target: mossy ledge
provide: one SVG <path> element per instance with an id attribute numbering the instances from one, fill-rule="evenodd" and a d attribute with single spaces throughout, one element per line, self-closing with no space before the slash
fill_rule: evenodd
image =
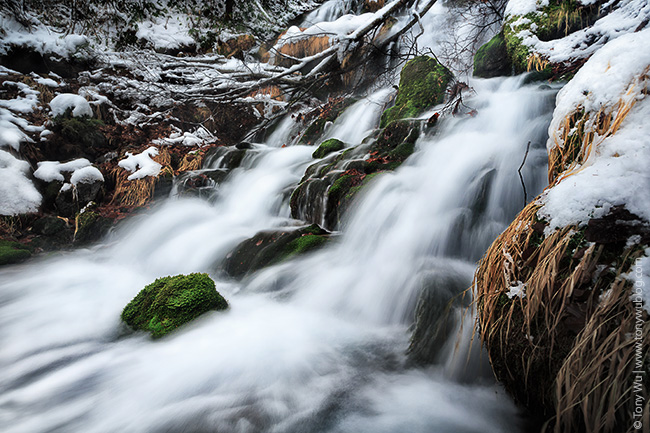
<path id="1" fill-rule="evenodd" d="M 31 257 L 31 251 L 26 247 L 20 243 L 3 240 L 0 240 L 0 266 L 3 265 L 18 263 L 26 260 Z"/>
<path id="2" fill-rule="evenodd" d="M 154 339 L 162 337 L 210 310 L 224 310 L 228 308 L 228 303 L 217 291 L 213 280 L 206 273 L 195 273 L 188 275 L 170 276 L 159 278 L 141 290 L 138 294 L 124 309 L 121 315 L 121 319 L 134 330 L 142 330 L 150 333 Z"/>
<path id="3" fill-rule="evenodd" d="M 499 76 L 509 76 L 512 69 L 512 65 L 508 55 L 505 39 L 503 31 L 501 31 L 488 42 L 479 48 L 474 58 L 474 65 L 473 74 L 475 77 L 488 78 Z"/>
<path id="4" fill-rule="evenodd" d="M 407 62 L 401 72 L 399 87 L 394 106 L 384 111 L 381 118 L 380 128 L 383 128 L 395 120 L 413 117 L 444 101 L 445 91 L 453 75 L 449 70 L 433 58 L 426 56 L 418 56 Z"/>

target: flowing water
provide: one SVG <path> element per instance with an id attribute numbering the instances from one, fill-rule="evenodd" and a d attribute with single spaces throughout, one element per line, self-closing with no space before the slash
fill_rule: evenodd
<path id="1" fill-rule="evenodd" d="M 545 186 L 546 156 L 544 146 L 555 90 L 524 85 L 516 78 L 473 81 L 475 96 L 465 101 L 479 112 L 475 117 L 445 119 L 435 134 L 419 137 L 414 155 L 395 172 L 378 175 L 348 217 L 335 241 L 316 253 L 262 270 L 241 282 L 224 279 L 215 269 L 236 244 L 261 230 L 300 224 L 289 217 L 288 197 L 310 163 L 313 148 L 297 145 L 282 147 L 296 131 L 288 117 L 264 143 L 254 143 L 242 165 L 216 188 L 213 200 L 169 199 L 157 209 L 133 218 L 99 246 L 0 269 L 0 432 L 97 432 L 489 432 L 520 431 L 521 415 L 494 381 L 477 348 L 469 350 L 472 318 L 459 308 L 451 311 L 453 327 L 430 343 L 434 362 L 422 367 L 406 355 L 418 303 L 441 313 L 470 284 L 476 261 L 525 203 L 518 171 L 530 141 L 531 147 L 522 170 L 529 200 Z M 209 313 L 169 337 L 153 342 L 145 335 L 126 331 L 120 321 L 121 310 L 144 286 L 160 276 L 209 271 L 232 307 L 226 312 Z M 391 91 L 384 89 L 350 107 L 323 135 L 340 138 L 351 146 L 357 144 L 378 124 L 382 103 Z M 349 2 L 332 1 L 326 19 L 339 15 Z"/>
<path id="2" fill-rule="evenodd" d="M 296 184 L 311 158 L 312 147 L 294 146 L 282 148 L 257 145 L 257 153 L 227 179 L 214 204 L 193 200 L 171 200 L 151 214 L 139 217 L 96 250 L 74 252 L 0 270 L 0 424 L 6 432 L 82 431 L 86 432 L 275 431 L 280 432 L 517 431 L 519 420 L 514 406 L 490 380 L 456 372 L 465 370 L 465 357 L 452 358 L 455 343 L 440 347 L 439 362 L 429 367 L 413 367 L 405 357 L 418 294 L 425 288 L 444 303 L 469 285 L 475 262 L 523 204 L 523 194 L 517 171 L 530 140 L 533 144 L 523 171 L 530 197 L 543 187 L 545 169 L 543 145 L 554 91 L 521 86 L 518 78 L 475 81 L 476 97 L 468 102 L 478 109 L 477 117 L 444 122 L 438 135 L 419 139 L 416 153 L 397 172 L 378 176 L 335 243 L 311 256 L 261 271 L 242 283 L 218 280 L 217 287 L 232 303 L 229 312 L 208 314 L 169 338 L 154 342 L 139 334 L 125 334 L 119 320 L 121 309 L 142 287 L 161 275 L 210 270 L 236 243 L 260 230 L 288 224 L 287 188 Z M 379 120 L 349 116 L 344 120 L 365 131 Z"/>

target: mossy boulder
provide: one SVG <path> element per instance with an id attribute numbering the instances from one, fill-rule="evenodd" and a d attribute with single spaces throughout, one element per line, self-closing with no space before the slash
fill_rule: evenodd
<path id="1" fill-rule="evenodd" d="M 383 128 L 394 120 L 408 118 L 416 116 L 428 109 L 444 101 L 445 91 L 453 75 L 449 70 L 434 59 L 427 56 L 419 56 L 407 62 L 401 72 L 399 87 L 394 106 L 384 111 L 381 118 L 381 127 Z"/>
<path id="2" fill-rule="evenodd" d="M 222 269 L 231 277 L 239 278 L 268 266 L 279 263 L 292 257 L 312 251 L 324 245 L 329 239 L 329 233 L 315 224 L 305 227 L 282 230 L 266 231 L 260 232 L 251 238 L 245 240 L 226 256 Z"/>
<path id="3" fill-rule="evenodd" d="M 8 241 L 4 240 L 0 240 L 0 266 L 5 265 L 17 263 L 24 261 L 31 257 L 31 252 L 29 248 L 17 242 Z"/>
<path id="4" fill-rule="evenodd" d="M 504 34 L 500 32 L 489 41 L 485 45 L 481 46 L 474 57 L 474 67 L 473 74 L 475 77 L 488 78 L 499 76 L 505 76 L 510 74 L 512 66 L 508 56 Z"/>
<path id="5" fill-rule="evenodd" d="M 312 157 L 318 159 L 322 158 L 333 152 L 339 151 L 345 148 L 345 143 L 337 139 L 333 138 L 325 141 L 320 144 L 316 151 L 313 152 Z"/>
<path id="6" fill-rule="evenodd" d="M 162 337 L 207 312 L 213 310 L 224 310 L 228 308 L 228 303 L 216 290 L 214 281 L 206 274 L 195 273 L 188 275 L 169 276 L 157 279 L 140 291 L 136 297 L 125 307 L 120 318 L 132 329 L 145 331 L 150 333 L 154 339 Z"/>

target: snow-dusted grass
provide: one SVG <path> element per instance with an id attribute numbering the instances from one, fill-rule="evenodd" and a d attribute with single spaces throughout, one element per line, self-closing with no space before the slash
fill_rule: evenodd
<path id="1" fill-rule="evenodd" d="M 584 224 L 590 219 L 605 215 L 613 206 L 624 205 L 631 212 L 650 222 L 650 173 L 647 168 L 647 163 L 650 159 L 650 100 L 642 90 L 648 86 L 647 74 L 650 67 L 650 52 L 647 48 L 647 43 L 650 38 L 650 28 L 641 32 L 626 35 L 610 42 L 592 57 L 558 95 L 553 119 L 549 128 L 549 140 L 547 146 L 551 152 L 556 146 L 562 146 L 566 120 L 572 113 L 583 110 L 591 115 L 584 126 L 585 134 L 595 131 L 602 116 L 598 113 L 608 114 L 622 107 L 631 107 L 628 115 L 622 119 L 619 129 L 605 136 L 594 135 L 587 154 L 583 161 L 542 197 L 543 206 L 539 213 L 550 222 L 547 231 L 573 224 Z"/>
<path id="2" fill-rule="evenodd" d="M 513 28 L 521 26 L 517 36 L 528 49 L 531 54 L 535 54 L 552 63 L 558 63 L 569 62 L 589 57 L 606 43 L 623 35 L 634 32 L 640 25 L 650 19 L 650 3 L 646 0 L 630 0 L 619 2 L 609 2 L 600 9 L 604 11 L 611 7 L 611 11 L 597 20 L 593 25 L 569 34 L 564 37 L 548 41 L 541 41 L 536 34 L 537 28 L 535 22 L 528 26 L 523 24 L 530 24 L 530 19 L 541 13 L 541 9 L 549 5 L 548 0 L 511 0 L 506 7 L 505 15 L 507 24 Z M 583 0 L 577 3 L 584 5 L 589 5 L 595 2 L 590 0 Z"/>
<path id="3" fill-rule="evenodd" d="M 32 182 L 27 176 L 30 172 L 30 168 L 28 163 L 17 159 L 12 155 L 6 151 L 0 150 L 0 215 L 14 215 L 37 212 L 41 202 L 42 198 L 41 194 L 37 191 Z"/>

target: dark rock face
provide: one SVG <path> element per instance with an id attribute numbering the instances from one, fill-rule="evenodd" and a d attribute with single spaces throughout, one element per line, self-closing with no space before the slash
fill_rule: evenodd
<path id="1" fill-rule="evenodd" d="M 239 278 L 263 268 L 280 262 L 294 256 L 312 251 L 324 245 L 329 240 L 329 233 L 315 225 L 305 227 L 283 230 L 261 232 L 242 242 L 232 251 L 227 255 L 223 265 L 223 269 L 230 277 Z"/>
<path id="2" fill-rule="evenodd" d="M 479 48 L 474 58 L 474 69 L 473 73 L 475 77 L 488 78 L 510 75 L 513 68 L 509 59 L 503 32 L 500 32 L 487 43 Z"/>
<path id="3" fill-rule="evenodd" d="M 150 333 L 154 339 L 162 337 L 210 310 L 223 310 L 228 308 L 228 303 L 217 291 L 213 280 L 206 274 L 196 274 L 171 276 L 160 278 L 145 287 L 138 294 L 123 310 L 121 317 L 126 324 L 135 330 L 142 330 Z"/>

